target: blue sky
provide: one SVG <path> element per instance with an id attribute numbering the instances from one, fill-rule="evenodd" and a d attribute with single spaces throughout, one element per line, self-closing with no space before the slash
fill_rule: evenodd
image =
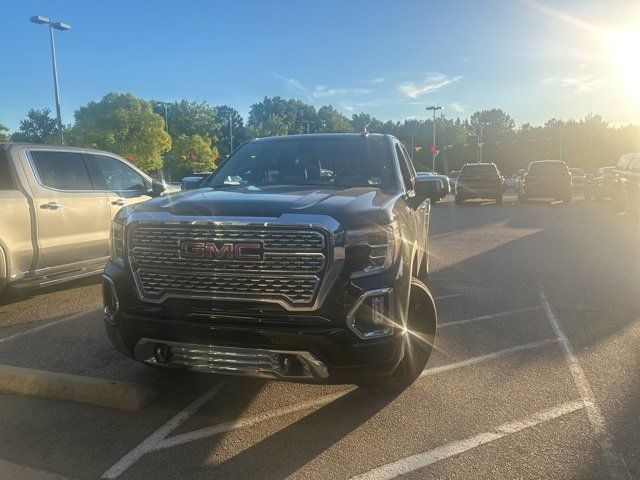
<path id="1" fill-rule="evenodd" d="M 75 108 L 110 91 L 127 92 L 149 99 L 170 101 L 184 98 L 233 105 L 246 115 L 251 104 L 266 96 L 295 97 L 318 106 L 331 104 L 347 115 L 364 110 L 384 120 L 426 116 L 425 105 L 444 105 L 446 117 L 467 116 L 477 109 L 501 107 L 519 122 L 541 123 L 550 118 L 580 117 L 597 112 L 611 123 L 640 122 L 640 92 L 629 81 L 640 69 L 639 61 L 623 67 L 627 38 L 610 40 L 610 32 L 640 32 L 640 2 L 619 0 L 599 1 L 409 1 L 344 0 L 328 1 L 132 1 L 22 0 L 3 5 L 0 38 L 4 51 L 0 81 L 0 121 L 14 130 L 29 108 L 54 108 L 47 28 L 28 22 L 29 16 L 38 14 L 69 23 L 73 30 L 56 34 L 63 121 L 70 124 Z"/>

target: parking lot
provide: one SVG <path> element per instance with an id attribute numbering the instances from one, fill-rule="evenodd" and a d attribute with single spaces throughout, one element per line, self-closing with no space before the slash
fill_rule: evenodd
<path id="1" fill-rule="evenodd" d="M 179 478 L 473 478 L 640 478 L 640 267 L 638 223 L 624 215 L 614 215 L 611 204 L 577 199 L 571 204 L 544 201 L 521 205 L 508 195 L 502 205 L 477 200 L 458 206 L 448 199 L 431 209 L 431 272 L 427 282 L 437 301 L 439 324 L 435 352 L 419 381 L 397 397 L 378 397 L 352 386 L 314 386 L 151 369 L 120 356 L 108 343 L 102 324 L 100 286 L 94 278 L 25 297 L 13 297 L 0 301 L 0 364 L 129 382 L 155 391 L 157 399 L 138 411 L 127 411 L 47 398 L 0 394 L 1 478 L 153 479 Z"/>

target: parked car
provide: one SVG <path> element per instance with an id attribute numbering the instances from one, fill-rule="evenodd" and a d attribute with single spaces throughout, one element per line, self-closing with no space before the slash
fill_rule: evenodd
<path id="1" fill-rule="evenodd" d="M 568 203 L 572 201 L 572 181 L 570 172 L 565 162 L 556 160 L 545 160 L 541 161 L 535 161 L 530 163 L 518 191 L 518 201 L 525 202 L 532 198 L 552 198 Z"/>
<path id="2" fill-rule="evenodd" d="M 584 192 L 587 185 L 587 179 L 586 174 L 584 170 L 580 168 L 568 168 L 571 175 L 572 187 L 574 192 Z"/>
<path id="3" fill-rule="evenodd" d="M 197 192 L 181 192 L 169 200 L 160 198 L 121 210 L 113 223 L 112 254 L 104 275 L 105 327 L 113 345 L 124 354 L 148 365 L 318 383 L 354 383 L 386 391 L 400 391 L 417 379 L 429 359 L 436 330 L 436 312 L 433 298 L 422 280 L 428 266 L 429 197 L 436 182 L 418 178 L 406 150 L 394 136 L 374 134 L 310 134 L 254 139 L 244 144 L 223 163 Z"/>
<path id="4" fill-rule="evenodd" d="M 417 172 L 417 176 L 421 179 L 430 180 L 435 180 L 439 182 L 439 188 L 429 197 L 432 205 L 437 203 L 440 200 L 445 197 L 450 193 L 451 189 L 449 179 L 446 175 L 440 175 L 436 173 L 432 172 Z"/>
<path id="5" fill-rule="evenodd" d="M 618 162 L 615 169 L 616 177 L 614 197 L 617 211 L 629 211 L 637 214 L 640 209 L 640 153 L 630 153 L 622 156 Z"/>
<path id="6" fill-rule="evenodd" d="M 616 166 L 604 167 L 598 169 L 594 179 L 595 193 L 594 195 L 596 200 L 613 199 L 615 195 L 617 181 Z"/>
<path id="7" fill-rule="evenodd" d="M 504 177 L 504 185 L 505 191 L 508 189 L 515 190 L 517 183 L 518 174 L 517 173 L 512 175 L 512 176 L 508 178 Z"/>
<path id="8" fill-rule="evenodd" d="M 503 199 L 504 187 L 503 179 L 494 163 L 471 163 L 464 165 L 457 180 L 455 192 L 455 203 L 460 204 L 469 199 L 480 198 L 488 198 L 495 199 L 496 203 L 502 203 Z"/>
<path id="9" fill-rule="evenodd" d="M 45 286 L 102 272 L 109 255 L 109 228 L 111 220 L 122 207 L 135 204 L 159 195 L 164 191 L 164 186 L 156 182 L 121 157 L 111 153 L 95 150 L 37 144 L 0 143 L 0 292 L 7 286 L 20 287 Z"/>
<path id="10" fill-rule="evenodd" d="M 200 173 L 194 173 L 188 176 L 183 178 L 181 184 L 181 190 L 189 190 L 198 188 L 206 178 L 210 176 L 212 172 L 202 172 Z"/>

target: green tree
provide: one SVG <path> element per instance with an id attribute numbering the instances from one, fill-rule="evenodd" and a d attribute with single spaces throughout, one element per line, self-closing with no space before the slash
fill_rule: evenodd
<path id="1" fill-rule="evenodd" d="M 28 111 L 26 118 L 20 121 L 18 131 L 13 134 L 12 138 L 14 141 L 36 143 L 42 143 L 51 142 L 55 139 L 56 131 L 56 120 L 50 116 L 51 110 L 47 108 L 43 109 L 32 109 Z"/>
<path id="2" fill-rule="evenodd" d="M 314 131 L 319 128 L 320 124 L 317 113 L 314 107 L 296 99 L 284 99 L 281 97 L 277 96 L 275 97 L 265 97 L 262 101 L 252 105 L 250 111 L 249 118 L 247 124 L 254 136 L 258 132 L 266 132 L 270 131 L 279 132 L 285 131 L 285 133 L 273 133 L 284 135 L 305 133 L 307 126 L 306 121 L 309 121 L 309 131 Z"/>
<path id="3" fill-rule="evenodd" d="M 11 136 L 8 134 L 9 130 L 5 125 L 1 124 L 0 125 L 0 142 L 7 142 L 11 140 Z"/>
<path id="4" fill-rule="evenodd" d="M 361 113 L 352 115 L 351 124 L 352 129 L 358 132 L 363 132 L 366 126 L 367 131 L 373 133 L 384 133 L 384 123 L 367 113 Z"/>
<path id="5" fill-rule="evenodd" d="M 163 118 L 153 112 L 150 102 L 137 98 L 130 94 L 109 93 L 98 102 L 92 101 L 78 109 L 75 113 L 75 124 L 68 134 L 70 142 L 83 146 L 102 149 L 116 153 L 129 158 L 140 168 L 146 172 L 160 168 L 163 163 L 162 155 L 171 149 L 171 137 L 165 132 Z"/>
<path id="6" fill-rule="evenodd" d="M 189 101 L 183 98 L 183 100 L 170 103 L 167 103 L 168 131 L 173 139 L 181 135 L 193 136 L 194 135 L 215 140 L 220 131 L 220 123 L 217 118 L 217 108 L 208 104 L 206 101 Z M 165 109 L 163 102 L 152 100 L 153 111 L 159 115 L 164 119 Z"/>
<path id="7" fill-rule="evenodd" d="M 272 114 L 271 116 L 257 123 L 252 123 L 247 126 L 247 132 L 248 138 L 258 138 L 270 136 L 286 135 L 289 134 L 289 128 L 285 118 L 276 114 Z"/>
<path id="8" fill-rule="evenodd" d="M 353 130 L 348 118 L 340 113 L 331 106 L 323 106 L 318 110 L 317 115 L 319 122 L 317 129 L 318 132 L 327 133 L 325 132 L 342 133 L 352 132 Z"/>
<path id="9" fill-rule="evenodd" d="M 196 135 L 188 136 L 183 134 L 173 138 L 172 150 L 168 156 L 165 165 L 169 170 L 171 178 L 180 178 L 195 172 L 208 172 L 215 169 L 215 160 L 218 156 L 218 152 L 216 147 L 211 148 L 211 143 L 209 139 Z"/>

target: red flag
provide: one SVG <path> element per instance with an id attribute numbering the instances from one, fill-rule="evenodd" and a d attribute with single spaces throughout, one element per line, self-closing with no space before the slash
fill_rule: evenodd
<path id="1" fill-rule="evenodd" d="M 430 148 L 430 152 L 436 152 L 437 148 L 435 145 L 432 145 Z"/>

